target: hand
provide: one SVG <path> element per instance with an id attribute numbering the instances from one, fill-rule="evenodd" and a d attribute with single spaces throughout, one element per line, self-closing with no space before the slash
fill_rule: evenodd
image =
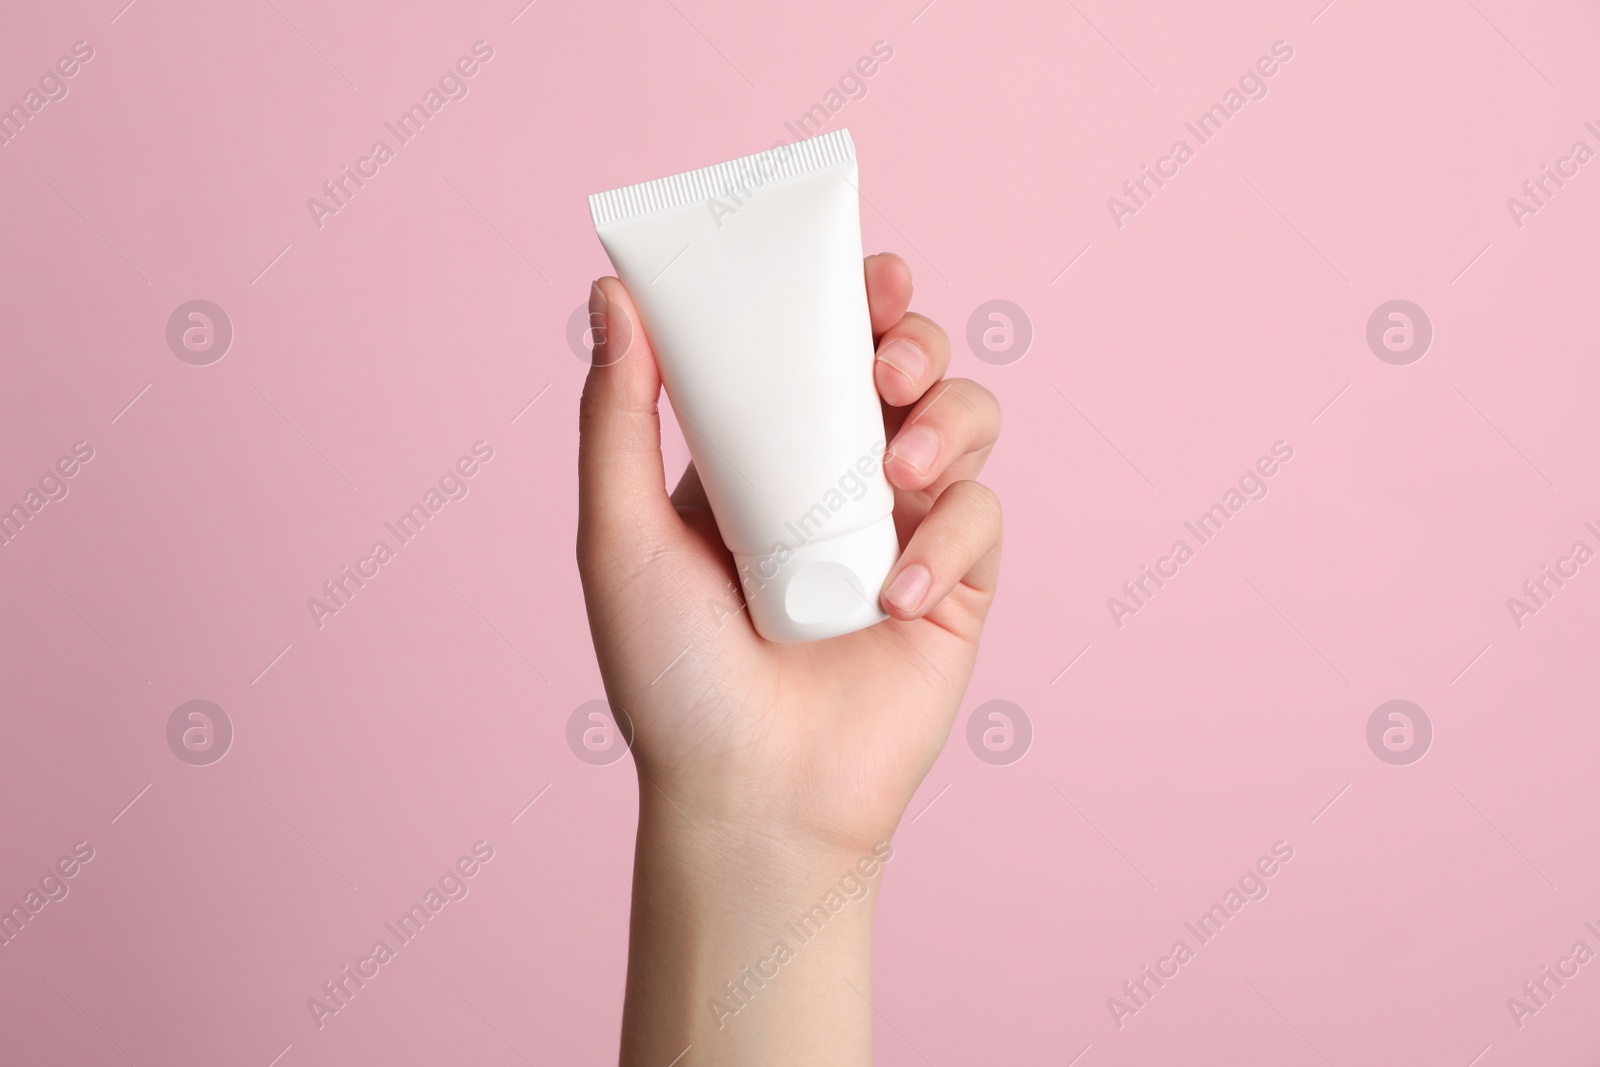
<path id="1" fill-rule="evenodd" d="M 633 303 L 618 278 L 603 278 L 592 289 L 590 311 L 602 315 L 597 348 L 582 399 L 578 560 L 596 653 L 611 707 L 631 728 L 641 799 L 622 1063 L 662 1067 L 693 1044 L 695 1064 L 867 1063 L 871 1057 L 870 962 L 871 902 L 856 903 L 830 920 L 826 935 L 795 946 L 787 925 L 892 835 L 906 806 L 942 748 L 963 697 L 998 577 L 1002 524 L 996 495 L 975 481 L 1000 431 L 1000 408 L 988 390 L 966 379 L 941 380 L 950 358 L 950 339 L 934 322 L 910 312 L 910 268 L 895 255 L 876 255 L 863 265 L 889 446 L 884 459 L 903 551 L 880 596 L 890 620 L 845 636 L 808 644 L 770 644 L 757 634 L 744 611 L 735 570 L 692 464 L 668 497 L 660 447 L 659 370 Z M 781 942 L 796 955 L 760 990 L 741 970 Z"/>
<path id="2" fill-rule="evenodd" d="M 636 730 L 633 751 L 641 779 L 693 814 L 746 814 L 771 830 L 827 847 L 857 850 L 890 836 L 906 805 L 943 746 L 970 675 L 983 622 L 993 599 L 1000 561 L 1001 519 L 996 495 L 975 479 L 997 439 L 1001 414 L 994 396 L 970 379 L 941 380 L 950 358 L 950 339 L 934 322 L 910 312 L 911 270 L 897 255 L 876 255 L 864 261 L 868 300 L 877 346 L 876 376 L 890 442 L 885 458 L 903 550 L 881 597 L 890 621 L 818 644 L 773 644 L 758 636 L 742 609 L 735 570 L 692 464 L 668 498 L 660 450 L 659 379 L 655 358 L 627 291 L 615 277 L 596 282 L 590 308 L 604 317 L 603 336 L 628 345 L 625 354 L 598 352 L 582 400 L 578 558 L 594 642 L 610 702 Z"/>

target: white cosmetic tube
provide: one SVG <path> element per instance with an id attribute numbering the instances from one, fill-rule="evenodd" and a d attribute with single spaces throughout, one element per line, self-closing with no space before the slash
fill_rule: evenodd
<path id="1" fill-rule="evenodd" d="M 804 642 L 846 634 L 884 620 L 877 601 L 899 550 L 891 490 L 884 475 L 885 429 L 874 377 L 874 346 L 865 290 L 854 145 L 845 129 L 724 163 L 591 196 L 589 205 L 600 240 L 635 303 L 725 544 L 732 553 L 754 627 L 768 641 Z"/>

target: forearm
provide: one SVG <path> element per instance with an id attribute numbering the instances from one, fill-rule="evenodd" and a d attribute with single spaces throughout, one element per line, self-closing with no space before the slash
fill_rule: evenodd
<path id="1" fill-rule="evenodd" d="M 794 1065 L 868 1065 L 872 1060 L 871 939 L 877 885 L 888 850 L 886 843 L 857 849 L 796 844 L 747 813 L 711 814 L 685 811 L 649 782 L 642 780 L 621 1060 L 622 1067 L 697 1067 Z"/>

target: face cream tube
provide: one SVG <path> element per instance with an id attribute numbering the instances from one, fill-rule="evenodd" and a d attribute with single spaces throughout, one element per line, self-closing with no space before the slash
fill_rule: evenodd
<path id="1" fill-rule="evenodd" d="M 669 396 L 725 542 L 733 555 L 753 624 L 762 637 L 775 642 L 812 641 L 849 633 L 887 618 L 878 608 L 880 590 L 899 552 L 890 489 L 882 467 L 886 432 L 873 375 L 874 347 L 865 289 L 854 146 L 844 129 L 710 167 L 593 195 L 589 204 L 599 238 L 639 310 Z"/>

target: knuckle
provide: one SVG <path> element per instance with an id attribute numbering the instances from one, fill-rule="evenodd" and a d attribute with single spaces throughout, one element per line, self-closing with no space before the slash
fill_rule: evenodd
<path id="1" fill-rule="evenodd" d="M 981 409 L 986 391 L 973 380 L 964 378 L 951 378 L 946 380 L 950 398 L 959 406 L 969 412 L 974 413 Z"/>
<path id="2" fill-rule="evenodd" d="M 950 350 L 950 339 L 943 327 L 927 316 L 914 312 L 908 312 L 906 318 L 914 323 L 917 331 L 924 339 L 925 346 L 933 352 L 940 354 L 948 354 Z"/>
<path id="3" fill-rule="evenodd" d="M 952 387 L 969 412 L 983 421 L 991 421 L 998 422 L 1000 410 L 999 399 L 987 388 L 973 379 L 951 379 Z"/>
<path id="4" fill-rule="evenodd" d="M 945 388 L 929 400 L 930 417 L 952 425 L 952 429 L 958 429 L 964 439 L 976 439 L 992 426 L 991 434 L 998 434 L 999 404 L 993 394 L 982 385 L 967 378 L 945 379 Z M 941 400 L 945 402 L 939 406 L 946 407 L 946 413 L 937 412 L 936 403 Z"/>
<path id="5" fill-rule="evenodd" d="M 958 494 L 955 499 L 965 517 L 976 524 L 998 531 L 1002 525 L 1002 507 L 998 495 L 988 486 L 974 480 L 965 480 L 952 484 L 945 492 Z"/>

